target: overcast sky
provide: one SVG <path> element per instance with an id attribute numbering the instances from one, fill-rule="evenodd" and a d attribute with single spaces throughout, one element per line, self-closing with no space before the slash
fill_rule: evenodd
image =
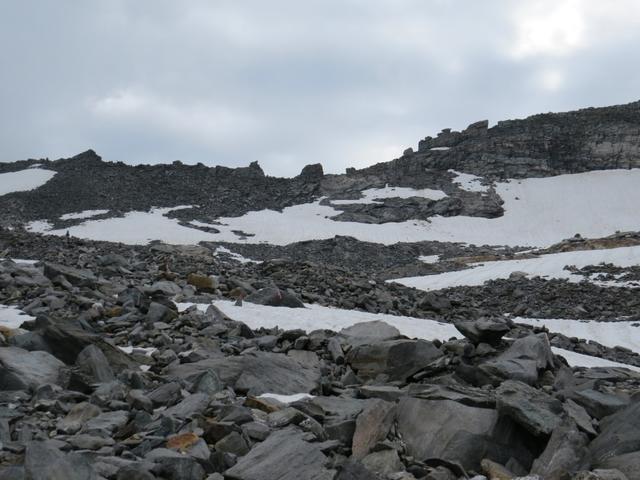
<path id="1" fill-rule="evenodd" d="M 543 112 L 631 102 L 640 98 L 640 0 L 219 0 L 22 0 L 0 2 L 0 161 L 45 157 L 60 158 L 93 148 L 107 160 L 135 163 L 181 162 L 241 166 L 257 159 L 269 175 L 295 175 L 307 163 L 321 162 L 327 172 L 341 172 L 348 166 L 360 167 L 398 157 L 403 149 L 449 126 L 458 130 L 479 119 L 499 120 Z"/>

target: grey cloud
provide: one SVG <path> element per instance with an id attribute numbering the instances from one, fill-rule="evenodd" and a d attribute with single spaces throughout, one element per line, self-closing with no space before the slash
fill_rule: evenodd
<path id="1" fill-rule="evenodd" d="M 640 10 L 632 0 L 621 0 L 604 11 L 596 0 L 540 0 L 538 9 L 524 9 L 525 2 L 457 0 L 388 0 L 236 1 L 101 0 L 42 2 L 27 0 L 0 4 L 0 161 L 46 156 L 54 159 L 94 147 L 105 159 L 137 163 L 181 161 L 236 166 L 259 160 L 269 175 L 295 175 L 307 163 L 322 162 L 329 172 L 391 159 L 423 137 L 446 127 L 461 128 L 484 117 L 494 121 L 537 113 L 636 100 L 640 68 L 633 60 L 640 35 Z"/>

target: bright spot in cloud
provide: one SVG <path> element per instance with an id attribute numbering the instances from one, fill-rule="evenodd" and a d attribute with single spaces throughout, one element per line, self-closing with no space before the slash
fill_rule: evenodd
<path id="1" fill-rule="evenodd" d="M 557 91 L 562 88 L 565 82 L 564 74 L 557 70 L 552 69 L 548 69 L 541 72 L 538 77 L 538 81 L 540 85 L 544 90 L 548 91 L 553 92 Z"/>
<path id="2" fill-rule="evenodd" d="M 544 55 L 561 56 L 569 54 L 585 44 L 585 23 L 583 6 L 579 0 L 538 0 L 533 2 L 522 3 L 522 7 L 515 12 L 516 34 L 516 41 L 511 53 L 515 58 L 523 58 L 535 55 Z"/>

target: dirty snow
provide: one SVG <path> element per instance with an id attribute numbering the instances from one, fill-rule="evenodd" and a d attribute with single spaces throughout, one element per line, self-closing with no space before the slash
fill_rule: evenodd
<path id="1" fill-rule="evenodd" d="M 529 277 L 539 276 L 545 278 L 565 279 L 575 283 L 585 280 L 585 276 L 572 273 L 563 267 L 568 266 L 574 266 L 578 268 L 605 263 L 610 263 L 620 267 L 628 267 L 640 265 L 640 246 L 609 249 L 574 251 L 542 255 L 536 258 L 498 261 L 468 264 L 473 268 L 457 271 L 452 271 L 434 275 L 401 278 L 392 280 L 393 282 L 427 291 L 460 286 L 479 286 L 490 280 L 507 278 L 514 272 L 523 272 Z M 600 282 L 590 279 L 588 280 L 604 286 L 615 286 L 617 282 Z M 626 282 L 618 286 L 630 286 Z"/>
<path id="2" fill-rule="evenodd" d="M 19 171 L 0 174 L 0 195 L 4 195 L 15 192 L 29 191 L 37 188 L 43 185 L 53 178 L 56 173 L 55 171 L 37 168 L 30 168 L 28 169 Z"/>
<path id="3" fill-rule="evenodd" d="M 85 211 L 64 214 L 59 218 L 62 220 L 85 219 L 108 213 L 110 210 L 83 210 Z"/>

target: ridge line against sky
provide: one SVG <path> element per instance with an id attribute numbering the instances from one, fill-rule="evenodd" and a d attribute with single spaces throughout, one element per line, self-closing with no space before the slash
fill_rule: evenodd
<path id="1" fill-rule="evenodd" d="M 321 162 L 328 173 L 339 173 L 349 166 L 362 167 L 397 157 L 406 148 L 444 128 L 462 129 L 478 119 L 497 121 L 545 112 L 627 103 L 639 99 L 640 65 L 635 59 L 640 36 L 640 2 L 633 0 L 606 2 L 591 0 L 486 0 L 387 0 L 235 1 L 99 0 L 53 2 L 29 0 L 0 4 L 0 161 L 45 157 L 68 157 L 92 147 L 106 160 L 133 163 L 169 163 L 177 159 L 190 164 L 243 166 L 257 159 L 268 175 L 295 176 L 305 164 Z"/>

